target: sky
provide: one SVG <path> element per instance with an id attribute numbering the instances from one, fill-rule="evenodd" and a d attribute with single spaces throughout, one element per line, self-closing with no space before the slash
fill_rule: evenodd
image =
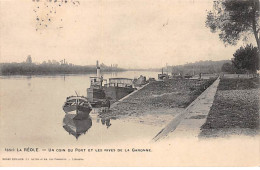
<path id="1" fill-rule="evenodd" d="M 158 68 L 167 65 L 178 65 L 203 60 L 222 60 L 231 59 L 233 54 L 241 45 L 245 45 L 245 42 L 241 42 L 236 46 L 224 46 L 223 42 L 219 40 L 218 34 L 211 33 L 209 29 L 205 27 L 205 23 L 207 11 L 212 9 L 213 4 L 212 0 L 104 0 L 70 0 L 66 3 L 56 2 L 47 2 L 43 0 L 39 2 L 33 2 L 33 0 L 0 0 L 0 62 L 24 62 L 29 54 L 34 62 L 42 63 L 43 61 L 54 60 L 60 61 L 64 59 L 70 63 L 81 65 L 94 65 L 97 60 L 108 65 L 113 64 L 117 64 L 121 67 L 126 68 Z"/>

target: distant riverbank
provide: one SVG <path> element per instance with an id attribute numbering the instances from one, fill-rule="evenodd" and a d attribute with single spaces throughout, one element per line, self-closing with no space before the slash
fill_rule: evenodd
<path id="1" fill-rule="evenodd" d="M 96 71 L 96 66 L 81 66 L 77 65 L 59 64 L 37 64 L 39 65 L 32 63 L 0 63 L 0 75 L 8 75 L 6 76 L 15 75 L 48 75 L 69 74 L 84 74 L 95 73 Z M 101 67 L 101 71 L 104 72 L 118 72 L 125 71 L 127 70 L 121 68 L 107 67 Z"/>

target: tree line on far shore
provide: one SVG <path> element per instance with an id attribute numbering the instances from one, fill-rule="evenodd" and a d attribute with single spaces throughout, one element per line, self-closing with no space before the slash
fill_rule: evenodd
<path id="1" fill-rule="evenodd" d="M 165 70 L 172 71 L 170 72 L 174 75 L 186 75 L 184 74 L 193 75 L 197 75 L 201 73 L 205 74 L 209 74 L 220 73 L 222 72 L 222 66 L 226 63 L 231 64 L 231 60 L 226 60 L 214 61 L 208 60 L 210 61 L 199 61 L 194 63 L 190 63 L 182 65 L 174 66 L 166 68 Z"/>
<path id="2" fill-rule="evenodd" d="M 32 57 L 28 56 L 26 62 L 20 63 L 0 63 L 0 75 L 43 75 L 64 74 L 76 74 L 95 73 L 96 71 L 96 67 L 95 65 L 91 65 L 83 66 L 64 63 L 65 64 L 61 64 L 58 62 L 44 62 L 40 64 L 33 63 L 31 62 L 31 58 Z M 102 72 L 107 72 L 124 71 L 124 69 L 120 68 L 107 66 L 101 63 L 100 67 Z"/>

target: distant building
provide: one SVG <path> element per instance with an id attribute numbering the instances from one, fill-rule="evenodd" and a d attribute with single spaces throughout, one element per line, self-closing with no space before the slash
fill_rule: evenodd
<path id="1" fill-rule="evenodd" d="M 67 65 L 68 65 L 68 62 L 64 59 L 60 61 L 61 65 L 64 65 L 62 66 Z"/>
<path id="2" fill-rule="evenodd" d="M 29 54 L 26 60 L 26 63 L 31 64 L 32 62 L 31 54 L 30 56 Z"/>

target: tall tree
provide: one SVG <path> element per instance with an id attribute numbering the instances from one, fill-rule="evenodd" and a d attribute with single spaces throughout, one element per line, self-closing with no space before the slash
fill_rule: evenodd
<path id="1" fill-rule="evenodd" d="M 220 31 L 219 34 L 220 39 L 224 42 L 225 45 L 229 44 L 232 45 L 236 45 L 237 41 L 242 38 L 246 39 L 249 34 L 253 34 L 255 38 L 259 50 L 259 32 L 260 28 L 259 27 L 260 23 L 259 18 L 259 0 L 214 0 L 213 10 L 208 12 L 207 17 L 206 23 L 206 27 L 210 28 L 212 32 Z"/>
<path id="2" fill-rule="evenodd" d="M 252 73 L 255 73 L 258 69 L 259 71 L 259 53 L 258 48 L 254 47 L 250 44 L 245 47 L 241 47 L 233 54 L 234 58 L 233 58 L 232 62 L 237 69 L 242 70 L 246 70 Z"/>

